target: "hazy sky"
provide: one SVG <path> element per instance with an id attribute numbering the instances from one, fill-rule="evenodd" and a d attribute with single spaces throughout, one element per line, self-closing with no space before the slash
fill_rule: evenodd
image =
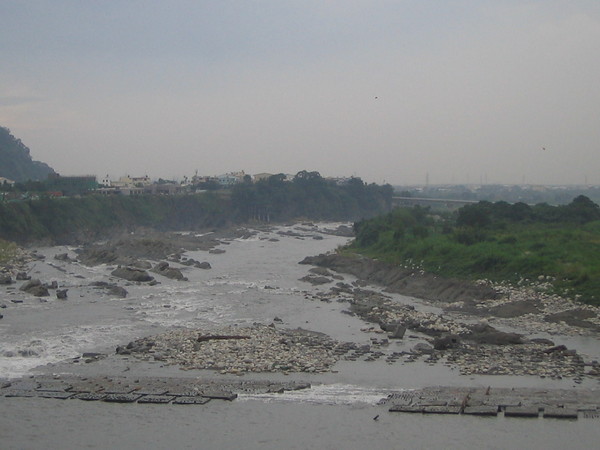
<path id="1" fill-rule="evenodd" d="M 318 171 L 324 176 L 358 175 L 368 182 L 424 183 L 428 173 L 429 183 L 466 182 L 556 184 L 600 184 L 600 0 L 414 0 L 410 1 L 322 0 L 105 1 L 97 0 L 0 0 L 0 123 L 31 148 L 32 158 L 46 162 L 62 174 L 131 175 L 169 178 L 195 174 L 215 175 L 230 171 L 294 173 L 304 169 Z"/>

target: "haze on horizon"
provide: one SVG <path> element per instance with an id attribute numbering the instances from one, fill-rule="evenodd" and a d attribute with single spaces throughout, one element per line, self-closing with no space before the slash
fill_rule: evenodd
<path id="1" fill-rule="evenodd" d="M 357 175 L 370 182 L 398 184 L 425 183 L 463 183 L 600 184 L 600 1 L 517 0 L 395 1 L 339 0 L 240 1 L 145 1 L 83 2 L 70 0 L 6 1 L 0 2 L 0 39 L 2 51 L 0 94 L 0 122 L 28 146 L 34 159 L 44 161 L 62 174 L 139 175 L 168 178 L 194 174 L 213 175 L 231 171 L 293 173 L 303 169 L 319 171 L 324 176 Z"/>

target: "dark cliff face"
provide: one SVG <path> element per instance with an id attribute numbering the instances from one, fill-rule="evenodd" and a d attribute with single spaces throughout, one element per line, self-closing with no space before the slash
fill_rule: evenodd
<path id="1" fill-rule="evenodd" d="M 30 150 L 18 139 L 13 136 L 8 128 L 0 127 L 0 176 L 14 181 L 21 182 L 31 180 L 45 180 L 49 174 L 55 173 L 53 169 L 46 164 L 38 161 L 33 161 L 30 155 Z"/>

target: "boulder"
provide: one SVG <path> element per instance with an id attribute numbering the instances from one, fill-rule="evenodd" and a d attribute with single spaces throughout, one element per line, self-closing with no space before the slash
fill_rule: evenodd
<path id="1" fill-rule="evenodd" d="M 54 257 L 54 259 L 59 261 L 70 262 L 72 261 L 70 257 L 69 257 L 67 253 L 59 253 L 61 254 L 56 254 Z"/>
<path id="2" fill-rule="evenodd" d="M 169 264 L 166 262 L 162 261 L 158 263 L 157 263 L 153 269 L 154 271 L 159 272 L 163 271 L 169 268 Z"/>
<path id="3" fill-rule="evenodd" d="M 53 290 L 58 288 L 58 284 L 56 280 L 54 280 L 50 283 L 45 283 L 44 286 L 48 289 L 53 289 Z"/>
<path id="4" fill-rule="evenodd" d="M 183 281 L 187 281 L 187 279 L 182 273 L 179 269 L 170 267 L 169 268 L 159 273 L 167 278 L 174 279 Z"/>
<path id="5" fill-rule="evenodd" d="M 171 279 L 182 280 L 186 281 L 187 279 L 182 273 L 179 269 L 168 266 L 170 265 L 166 262 L 162 261 L 157 264 L 152 270 L 154 272 Z"/>
<path id="6" fill-rule="evenodd" d="M 477 324 L 470 327 L 472 332 L 466 336 L 466 338 L 479 344 L 501 345 L 518 344 L 522 344 L 523 340 L 520 334 L 508 332 L 502 332 L 487 324 Z"/>
<path id="7" fill-rule="evenodd" d="M 24 283 L 20 288 L 20 290 L 28 293 L 35 296 L 42 297 L 49 296 L 49 293 L 47 287 L 43 285 L 39 279 L 33 279 Z"/>
<path id="8" fill-rule="evenodd" d="M 434 352 L 434 348 L 430 345 L 425 343 L 418 343 L 412 348 L 413 353 L 422 354 L 431 354 Z"/>
<path id="9" fill-rule="evenodd" d="M 333 280 L 326 277 L 320 276 L 311 275 L 307 275 L 307 276 L 301 278 L 300 281 L 308 282 L 312 284 L 313 285 L 320 285 L 329 283 L 333 282 Z"/>
<path id="10" fill-rule="evenodd" d="M 30 278 L 32 277 L 26 274 L 28 273 L 24 272 L 18 272 L 16 276 L 16 280 L 23 281 L 32 279 Z"/>
<path id="11" fill-rule="evenodd" d="M 110 273 L 112 275 L 119 278 L 134 282 L 148 282 L 154 280 L 154 277 L 150 276 L 147 271 L 140 269 L 129 267 L 119 267 Z"/>
<path id="12" fill-rule="evenodd" d="M 108 286 L 106 290 L 111 295 L 116 296 L 114 297 L 125 298 L 128 294 L 128 293 L 126 289 L 122 287 L 114 285 L 110 286 Z"/>
<path id="13" fill-rule="evenodd" d="M 206 270 L 209 269 L 211 269 L 211 264 L 205 261 L 203 262 L 198 262 L 194 264 L 194 267 Z"/>
<path id="14" fill-rule="evenodd" d="M 444 350 L 452 348 L 456 348 L 460 343 L 460 337 L 454 334 L 450 334 L 434 339 L 433 345 L 436 350 Z"/>
<path id="15" fill-rule="evenodd" d="M 387 336 L 391 339 L 402 339 L 407 329 L 407 327 L 401 324 L 397 324 L 394 328 L 391 334 Z"/>
<path id="16" fill-rule="evenodd" d="M 564 345 L 556 345 L 558 346 L 554 346 L 543 351 L 547 354 L 558 352 L 565 352 L 568 350 L 566 346 Z"/>
<path id="17" fill-rule="evenodd" d="M 534 338 L 530 340 L 533 343 L 550 346 L 554 346 L 555 344 L 552 340 L 544 338 Z"/>
<path id="18" fill-rule="evenodd" d="M 50 295 L 48 290 L 45 286 L 41 285 L 37 285 L 39 286 L 34 286 L 25 291 L 26 292 L 37 297 L 45 297 Z"/>
<path id="19" fill-rule="evenodd" d="M 134 258 L 128 258 L 126 259 L 130 262 L 127 264 L 133 267 L 145 270 L 148 270 L 152 268 L 152 264 L 148 261 Z"/>
<path id="20" fill-rule="evenodd" d="M 59 299 L 67 299 L 67 293 L 68 289 L 58 289 L 56 292 L 56 297 Z"/>
<path id="21" fill-rule="evenodd" d="M 0 274 L 0 285 L 5 285 L 10 284 L 12 283 L 12 279 L 10 275 L 8 274 Z"/>

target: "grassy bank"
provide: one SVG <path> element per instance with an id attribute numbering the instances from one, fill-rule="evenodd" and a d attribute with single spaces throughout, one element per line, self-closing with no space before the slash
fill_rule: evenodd
<path id="1" fill-rule="evenodd" d="M 17 247 L 14 243 L 8 242 L 0 239 L 0 265 L 4 264 L 8 262 L 16 255 Z"/>
<path id="2" fill-rule="evenodd" d="M 358 235 L 350 250 L 395 264 L 422 269 L 442 276 L 473 280 L 484 278 L 498 282 L 505 281 L 517 284 L 525 280 L 549 282 L 554 292 L 592 304 L 600 304 L 600 222 L 596 204 L 586 204 L 583 213 L 578 215 L 575 207 L 550 207 L 546 205 L 537 208 L 520 205 L 527 215 L 498 214 L 498 210 L 507 205 L 485 204 L 460 210 L 457 215 L 445 217 L 434 216 L 424 209 L 398 209 L 387 215 L 354 224 Z"/>

